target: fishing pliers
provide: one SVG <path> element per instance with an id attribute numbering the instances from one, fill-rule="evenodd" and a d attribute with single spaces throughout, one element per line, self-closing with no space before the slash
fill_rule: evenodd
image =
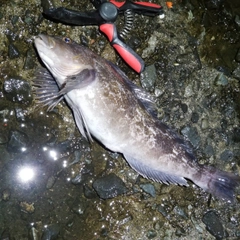
<path id="1" fill-rule="evenodd" d="M 131 29 L 131 25 L 133 20 L 133 14 L 135 13 L 150 16 L 157 16 L 155 15 L 163 16 L 163 10 L 161 6 L 153 3 L 147 2 L 132 2 L 128 0 L 122 2 L 118 2 L 114 0 L 107 1 L 105 0 L 90 0 L 96 9 L 97 10 L 82 12 L 61 7 L 57 8 L 51 8 L 44 11 L 44 15 L 48 18 L 60 22 L 67 24 L 76 25 L 99 25 L 100 31 L 104 33 L 107 37 L 110 43 L 119 54 L 129 66 L 137 72 L 140 73 L 144 70 L 145 65 L 143 59 L 131 49 L 128 45 L 123 42 L 123 37 L 119 33 L 116 28 L 115 22 L 119 14 L 126 14 L 127 18 L 125 21 L 125 33 Z"/>

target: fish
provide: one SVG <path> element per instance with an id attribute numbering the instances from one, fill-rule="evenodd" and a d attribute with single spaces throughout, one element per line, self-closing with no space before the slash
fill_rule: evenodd
<path id="1" fill-rule="evenodd" d="M 88 48 L 80 45 L 68 38 L 40 34 L 34 39 L 34 44 L 39 56 L 46 68 L 41 67 L 37 69 L 34 82 L 36 101 L 43 106 L 47 106 L 50 112 L 58 103 L 64 99 L 72 111 L 77 126 L 81 134 L 91 142 L 97 140 L 111 151 L 121 153 L 131 167 L 143 177 L 162 183 L 189 186 L 188 179 L 207 192 L 218 198 L 231 203 L 235 201 L 235 188 L 240 185 L 240 177 L 236 174 L 220 170 L 211 166 L 198 163 L 190 143 L 157 118 L 157 108 L 153 96 L 129 80 L 123 71 L 115 65 L 95 53 Z"/>

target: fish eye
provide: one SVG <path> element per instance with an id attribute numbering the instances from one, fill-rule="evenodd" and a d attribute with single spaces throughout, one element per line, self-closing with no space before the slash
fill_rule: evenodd
<path id="1" fill-rule="evenodd" d="M 63 41 L 66 43 L 71 43 L 71 39 L 67 37 L 63 37 Z"/>

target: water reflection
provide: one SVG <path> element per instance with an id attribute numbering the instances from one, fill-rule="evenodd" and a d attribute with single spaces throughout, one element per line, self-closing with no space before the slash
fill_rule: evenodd
<path id="1" fill-rule="evenodd" d="M 18 178 L 22 183 L 26 183 L 32 181 L 34 179 L 35 175 L 36 175 L 35 170 L 33 167 L 27 166 L 23 166 L 25 167 L 20 168 L 18 172 Z"/>

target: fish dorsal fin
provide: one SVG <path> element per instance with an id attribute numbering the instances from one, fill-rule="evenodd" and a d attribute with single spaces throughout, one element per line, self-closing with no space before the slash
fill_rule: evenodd
<path id="1" fill-rule="evenodd" d="M 138 160 L 133 158 L 130 156 L 124 154 L 124 156 L 127 161 L 131 167 L 141 175 L 146 178 L 151 179 L 155 181 L 160 182 L 167 184 L 178 184 L 184 186 L 188 186 L 188 184 L 185 178 L 177 176 L 173 174 L 169 174 L 152 168 L 142 163 Z"/>
<path id="2" fill-rule="evenodd" d="M 152 117 L 157 118 L 157 108 L 154 97 L 143 89 L 132 82 L 130 81 L 123 71 L 113 64 L 114 63 L 109 62 L 109 65 L 113 68 L 115 72 L 120 75 L 123 81 L 122 82 L 134 95 L 138 101 L 139 103 Z"/>

